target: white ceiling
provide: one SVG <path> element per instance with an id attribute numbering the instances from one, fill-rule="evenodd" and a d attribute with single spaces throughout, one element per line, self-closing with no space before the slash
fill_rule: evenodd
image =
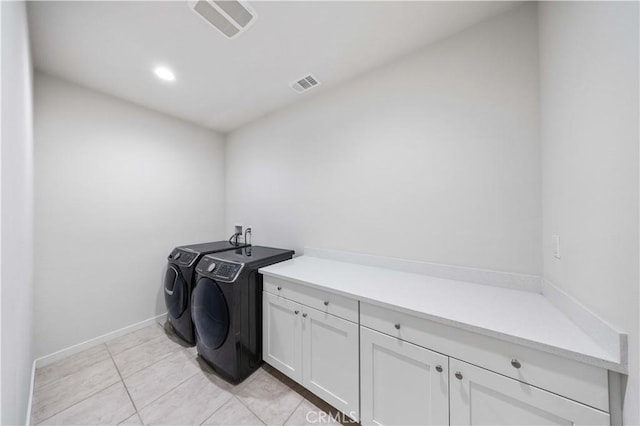
<path id="1" fill-rule="evenodd" d="M 232 40 L 226 39 L 191 10 L 186 1 L 168 2 L 47 2 L 29 2 L 29 20 L 35 67 L 40 70 L 210 128 L 227 132 L 281 107 L 314 95 L 349 79 L 514 6 L 512 2 L 403 2 L 325 2 L 250 2 L 258 15 L 257 21 L 247 32 Z M 307 73 L 312 73 L 323 83 L 312 91 L 299 95 L 288 84 Z M 160 82 L 151 72 L 155 64 L 164 64 L 173 69 L 177 78 L 173 83 Z"/>

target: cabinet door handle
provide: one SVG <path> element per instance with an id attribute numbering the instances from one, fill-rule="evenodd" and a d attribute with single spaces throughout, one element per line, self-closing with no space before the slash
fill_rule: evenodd
<path id="1" fill-rule="evenodd" d="M 329 301 L 324 301 L 324 305 L 327 306 L 329 305 Z"/>
<path id="2" fill-rule="evenodd" d="M 282 290 L 282 288 L 283 287 L 279 286 L 277 288 L 278 291 Z"/>
<path id="3" fill-rule="evenodd" d="M 435 368 L 437 372 L 441 373 L 443 370 L 443 369 L 441 365 L 437 365 Z"/>
<path id="4" fill-rule="evenodd" d="M 394 325 L 395 329 L 399 330 L 401 327 L 400 323 L 397 323 Z"/>
<path id="5" fill-rule="evenodd" d="M 514 368 L 518 369 L 521 368 L 521 363 L 515 358 L 511 360 L 511 364 Z"/>
<path id="6" fill-rule="evenodd" d="M 303 313 L 302 317 L 303 315 L 303 318 L 305 318 L 307 317 L 307 313 Z"/>
<path id="7" fill-rule="evenodd" d="M 300 314 L 299 313 L 299 310 L 295 310 L 294 313 L 296 315 Z"/>
<path id="8" fill-rule="evenodd" d="M 462 372 L 457 371 L 455 374 L 455 376 L 458 380 L 462 380 L 463 376 L 461 373 Z"/>

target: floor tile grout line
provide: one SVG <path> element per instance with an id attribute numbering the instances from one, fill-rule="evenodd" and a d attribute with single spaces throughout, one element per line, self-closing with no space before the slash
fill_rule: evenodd
<path id="1" fill-rule="evenodd" d="M 239 402 L 243 405 L 259 420 L 265 425 L 267 424 L 263 419 L 246 404 L 244 402 L 242 399 L 238 398 L 234 392 L 234 395 Z M 298 408 L 302 402 L 306 398 L 302 397 L 302 399 L 282 424 L 284 425 Z M 261 367 L 259 368 L 263 370 L 263 374 L 268 374 L 275 379 L 293 391 L 289 386 L 279 380 L 266 370 Z M 258 379 L 258 377 L 255 377 L 247 383 L 247 386 L 252 382 Z"/>
<path id="2" fill-rule="evenodd" d="M 136 410 L 133 414 L 128 417 L 117 424 L 117 426 L 121 426 L 122 425 L 124 421 L 128 420 L 133 417 L 136 416 L 140 422 L 141 425 L 145 425 L 144 424 L 142 421 L 141 417 L 137 411 Z M 87 425 L 85 426 L 90 426 L 88 425 Z"/>
<path id="3" fill-rule="evenodd" d="M 93 366 L 98 363 L 107 360 L 105 359 L 98 359 L 90 364 L 83 366 L 80 370 L 76 370 L 66 375 L 60 377 L 44 385 L 39 385 L 37 389 L 34 385 L 34 394 L 36 390 L 42 390 L 43 388 L 47 388 L 68 377 L 72 375 L 77 373 L 77 372 Z M 53 363 L 40 368 L 36 368 L 36 376 L 38 370 L 49 366 L 55 364 Z M 108 348 L 106 348 L 106 344 L 102 343 L 102 344 L 96 346 L 96 348 L 100 346 L 104 346 L 108 353 Z M 56 362 L 64 361 L 74 355 L 62 359 Z"/>
<path id="4" fill-rule="evenodd" d="M 236 389 L 235 388 L 232 392 L 233 396 L 259 420 L 262 424 L 266 426 L 266 422 L 256 413 L 240 398 L 238 397 L 236 393 L 235 394 Z M 249 384 L 258 379 L 257 375 L 247 382 L 242 383 L 246 385 L 244 386 L 249 386 Z M 262 372 L 261 374 L 268 374 L 268 372 L 261 367 L 258 368 L 263 371 Z M 250 377 L 250 378 L 255 375 L 255 371 Z"/>
<path id="5" fill-rule="evenodd" d="M 118 374 L 119 380 L 122 384 L 134 409 L 134 413 L 130 415 L 122 421 L 126 420 L 134 415 L 136 415 L 140 423 L 144 424 L 140 411 L 149 406 L 195 377 L 199 373 L 203 373 L 205 377 L 211 374 L 201 368 L 146 404 L 139 410 L 131 395 L 127 386 L 123 375 L 115 360 L 115 356 L 139 347 L 143 345 L 158 340 L 158 341 L 163 337 L 162 335 L 155 338 L 142 342 L 131 347 L 114 355 L 106 342 L 101 344 L 104 346 L 113 366 Z M 240 398 L 237 389 L 222 389 L 228 391 L 230 396 L 217 408 L 200 423 L 200 426 L 217 413 L 218 413 L 223 406 L 234 400 L 238 402 L 250 412 L 262 425 L 267 423 Z M 182 353 L 191 358 L 194 354 L 189 351 L 189 348 L 176 344 L 176 347 L 156 360 L 152 363 L 129 374 L 127 377 L 132 376 L 160 362 L 177 353 L 182 349 Z M 260 366 L 261 374 L 268 374 L 291 390 L 299 394 L 301 399 L 285 419 L 283 424 L 290 420 L 294 414 L 307 399 L 300 393 L 262 367 Z M 42 423 L 82 402 L 111 387 L 117 385 L 116 381 L 55 413 L 38 422 Z M 250 378 L 244 384 L 249 387 L 257 379 L 259 375 Z M 83 369 L 96 364 L 98 362 L 85 366 Z M 193 358 L 188 360 L 193 363 Z"/>
<path id="6" fill-rule="evenodd" d="M 153 362 L 139 369 L 134 371 L 127 374 L 127 377 L 130 377 L 145 369 L 154 365 L 167 358 L 171 355 L 179 351 L 181 349 L 179 348 L 176 349 L 171 351 L 167 353 L 162 355 Z M 115 358 L 112 357 L 112 359 L 115 364 Z M 124 375 L 122 375 L 123 379 L 124 381 Z"/>
<path id="7" fill-rule="evenodd" d="M 74 356 L 90 350 L 93 350 L 102 346 L 104 347 L 110 357 L 113 359 L 113 355 L 114 356 L 149 342 L 164 337 L 160 335 L 152 339 L 138 343 L 137 344 L 122 351 L 117 354 L 113 354 L 110 349 L 108 345 L 109 341 L 101 343 L 95 346 L 86 349 L 80 352 L 68 356 L 52 363 L 36 369 L 36 373 L 37 371 L 64 361 L 65 361 Z M 67 377 L 76 373 L 78 371 L 74 371 L 74 372 L 61 377 L 47 384 L 42 386 L 39 390 L 43 387 L 48 387 L 61 380 Z M 97 359 L 96 361 L 84 366 L 82 369 L 87 368 L 105 360 Z M 136 332 L 137 331 L 145 329 L 143 328 L 130 333 L 119 337 L 127 336 Z M 156 326 L 163 330 L 159 324 L 156 324 Z M 114 338 L 111 342 L 118 339 L 119 338 Z M 152 328 L 153 326 L 147 326 Z"/>
<path id="8" fill-rule="evenodd" d="M 160 328 L 162 332 L 164 329 L 158 322 L 157 324 L 148 326 L 118 337 L 111 340 L 103 343 L 109 350 L 108 345 L 109 343 L 113 343 L 114 341 L 119 339 L 133 334 L 144 329 L 156 326 Z M 121 351 L 115 354 L 112 354 L 112 356 L 118 355 L 129 350 L 142 345 L 149 342 L 157 339 L 164 336 L 160 335 L 144 341 L 139 342 L 132 346 L 128 347 Z"/>
<path id="9" fill-rule="evenodd" d="M 188 377 L 157 397 L 150 401 L 142 407 L 141 406 L 141 410 L 147 407 L 161 398 L 166 395 L 197 375 L 198 373 L 197 371 L 190 376 Z"/>
<path id="10" fill-rule="evenodd" d="M 232 399 L 236 397 L 232 394 L 230 399 L 226 401 L 206 418 L 200 423 L 199 422 L 199 426 L 203 425 L 207 420 L 208 420 L 226 405 Z"/>
<path id="11" fill-rule="evenodd" d="M 305 399 L 306 398 L 302 397 L 300 402 L 298 403 L 294 409 L 285 420 L 283 423 L 284 426 L 291 417 L 297 410 L 302 404 L 305 400 Z"/>
<path id="12" fill-rule="evenodd" d="M 41 420 L 35 424 L 40 424 L 45 421 L 82 402 L 92 397 L 114 385 L 117 384 L 117 380 L 96 391 L 68 406 Z M 77 371 L 72 374 L 68 375 L 45 386 L 48 387 L 52 384 L 56 383 L 64 378 L 72 376 L 72 375 L 91 367 L 92 367 L 101 362 L 106 361 L 105 359 L 84 367 Z M 34 399 L 37 392 L 43 389 L 34 390 Z M 35 407 L 32 407 L 32 414 L 33 414 Z"/>
<path id="13" fill-rule="evenodd" d="M 197 425 L 200 426 L 201 426 L 224 406 L 235 397 L 231 392 L 227 391 L 225 391 L 229 393 L 230 397 L 225 401 L 208 416 L 201 422 Z"/>
<path id="14" fill-rule="evenodd" d="M 153 342 L 158 341 L 161 339 L 168 337 L 165 335 L 160 334 L 160 335 L 154 337 L 143 341 L 136 344 L 130 347 L 128 347 L 116 353 L 112 353 L 112 356 L 117 356 L 124 353 L 134 349 L 138 348 L 143 345 Z M 106 342 L 105 344 L 108 349 L 108 345 Z"/>
<path id="15" fill-rule="evenodd" d="M 119 382 L 117 381 L 116 381 L 112 383 L 103 388 L 102 388 L 97 391 L 92 393 L 85 397 L 70 405 L 39 421 L 35 425 L 41 424 L 45 421 L 50 419 L 55 416 L 81 403 L 103 391 L 117 384 Z"/>
<path id="16" fill-rule="evenodd" d="M 149 402 L 139 409 L 135 403 L 130 395 L 123 376 L 121 375 L 122 381 L 133 404 L 139 419 L 142 424 L 144 424 L 140 411 L 153 403 L 183 384 L 187 381 L 194 377 L 198 373 L 196 370 L 193 374 L 177 384 L 159 396 Z M 176 350 L 169 353 L 164 356 L 153 363 L 127 376 L 129 377 L 150 367 L 169 357 L 169 356 L 182 350 L 188 352 L 186 347 L 178 345 L 179 346 Z M 112 354 L 112 359 L 115 365 L 115 360 Z M 120 375 L 120 372 L 116 364 L 116 368 Z M 139 344 L 134 347 L 140 346 Z M 109 351 L 110 355 L 112 353 Z"/>
<path id="17" fill-rule="evenodd" d="M 264 425 L 266 425 L 266 422 L 256 413 L 243 401 L 235 395 L 233 396 L 246 408 Z"/>
<path id="18" fill-rule="evenodd" d="M 144 423 L 140 414 L 140 411 L 153 403 L 180 386 L 197 375 L 198 371 L 202 372 L 206 374 L 200 367 L 196 372 L 186 378 L 154 399 L 150 401 L 138 410 L 134 402 L 134 405 L 142 423 Z M 150 367 L 154 365 L 168 357 L 168 356 L 181 350 L 187 353 L 187 355 L 193 355 L 188 352 L 187 347 L 181 346 L 177 350 L 173 351 L 157 361 L 150 365 L 143 368 L 128 376 L 129 377 Z M 229 392 L 233 397 L 234 395 L 230 390 Z M 123 383 L 124 379 L 121 375 Z M 187 360 L 190 362 L 192 360 Z M 125 387 L 126 389 L 126 382 Z M 115 359 L 114 362 L 115 365 Z"/>
<path id="19" fill-rule="evenodd" d="M 245 403 L 239 398 L 235 398 L 240 401 L 240 403 L 246 407 L 252 414 L 266 426 L 266 422 L 256 413 Z M 270 372 L 264 369 L 265 368 L 259 367 L 263 370 L 263 374 L 268 374 L 276 380 L 277 380 L 289 389 L 295 392 L 292 388 L 274 376 L 269 373 Z M 302 400 L 298 403 L 294 409 L 285 420 L 283 423 L 283 425 L 285 424 L 305 399 L 301 394 Z M 259 377 L 256 377 L 246 384 L 247 385 L 255 380 Z M 236 396 L 236 394 L 233 395 Z"/>
<path id="20" fill-rule="evenodd" d="M 47 420 L 48 420 L 57 415 L 92 397 L 114 385 L 118 383 L 117 381 L 107 385 L 107 386 L 96 391 L 68 406 L 43 419 L 39 420 L 36 424 L 40 424 Z M 111 353 L 106 342 L 95 346 L 98 347 L 102 345 L 104 346 L 117 372 L 124 387 L 128 394 L 129 394 L 128 389 Z M 79 370 L 73 373 L 56 380 L 44 386 L 45 388 L 61 380 L 87 368 L 91 367 L 99 363 L 99 362 L 106 361 L 106 360 L 101 360 L 86 366 Z M 41 391 L 43 389 L 34 390 L 34 396 L 37 391 Z M 136 408 L 135 403 L 131 399 L 135 409 Z M 139 346 L 147 342 L 144 342 L 140 344 L 133 347 Z M 171 351 L 167 356 L 174 352 L 176 351 Z M 132 397 L 129 395 L 130 399 Z M 34 411 L 32 407 L 32 412 Z M 141 416 L 139 416 L 141 421 Z M 161 358 L 164 359 L 165 357 Z M 137 408 L 136 411 L 137 414 Z"/>
<path id="21" fill-rule="evenodd" d="M 164 335 L 162 334 L 152 337 L 142 341 L 140 341 L 133 345 L 134 346 L 127 347 L 123 349 L 118 352 L 112 354 L 115 356 L 128 351 L 136 348 L 142 345 L 161 339 L 161 338 L 166 337 L 166 332 Z M 109 343 L 113 343 L 113 341 L 109 342 L 105 342 L 104 344 L 108 346 Z M 162 328 L 159 333 L 164 333 Z M 125 337 L 130 335 L 125 335 L 121 337 Z"/>
<path id="22" fill-rule="evenodd" d="M 112 362 L 118 374 L 127 394 L 133 406 L 134 410 L 137 415 L 138 411 L 138 410 L 136 405 L 130 393 L 122 375 L 109 348 L 107 346 L 107 350 L 110 356 Z M 125 418 L 123 421 L 126 420 Z"/>

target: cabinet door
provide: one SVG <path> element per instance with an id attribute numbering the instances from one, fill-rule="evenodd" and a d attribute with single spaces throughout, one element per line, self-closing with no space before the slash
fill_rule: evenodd
<path id="1" fill-rule="evenodd" d="M 451 424 L 456 425 L 605 425 L 610 425 L 609 417 L 606 413 L 496 373 L 450 358 L 450 388 Z"/>
<path id="2" fill-rule="evenodd" d="M 358 325 L 354 323 L 320 311 L 304 306 L 302 323 L 303 331 L 303 385 L 312 392 L 355 420 L 359 421 L 359 358 Z"/>
<path id="3" fill-rule="evenodd" d="M 265 361 L 294 380 L 301 383 L 302 379 L 301 339 L 302 337 L 301 316 L 302 305 L 284 298 L 263 292 L 263 357 Z"/>
<path id="4" fill-rule="evenodd" d="M 448 387 L 448 357 L 393 337 L 382 334 L 364 327 L 360 327 L 361 353 L 361 418 L 363 424 L 394 425 L 441 425 L 449 423 Z"/>

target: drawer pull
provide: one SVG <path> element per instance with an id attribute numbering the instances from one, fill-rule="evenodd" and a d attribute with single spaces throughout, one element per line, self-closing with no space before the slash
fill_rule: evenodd
<path id="1" fill-rule="evenodd" d="M 437 365 L 435 368 L 437 372 L 442 373 L 443 369 L 441 365 Z"/>
<path id="2" fill-rule="evenodd" d="M 397 323 L 393 326 L 398 330 L 401 328 L 400 323 Z"/>
<path id="3" fill-rule="evenodd" d="M 300 314 L 299 313 L 299 310 L 295 310 L 294 313 L 296 315 Z"/>
<path id="4" fill-rule="evenodd" d="M 308 314 L 307 313 L 303 313 L 303 318 L 306 318 Z"/>
<path id="5" fill-rule="evenodd" d="M 277 288 L 278 291 L 282 290 L 282 288 L 283 287 L 279 286 Z"/>
<path id="6" fill-rule="evenodd" d="M 511 364 L 514 368 L 518 369 L 521 368 L 521 363 L 515 358 L 511 360 Z"/>
<path id="7" fill-rule="evenodd" d="M 324 305 L 327 306 L 329 305 L 329 301 L 324 301 Z"/>
<path id="8" fill-rule="evenodd" d="M 457 371 L 455 374 L 455 376 L 458 380 L 462 380 L 463 376 L 461 373 L 462 372 Z"/>

